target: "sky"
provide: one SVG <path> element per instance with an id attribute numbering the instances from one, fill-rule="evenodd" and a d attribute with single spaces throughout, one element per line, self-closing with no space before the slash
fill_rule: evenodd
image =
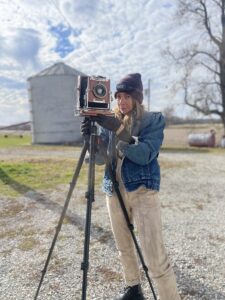
<path id="1" fill-rule="evenodd" d="M 177 114 L 183 118 L 191 112 L 183 103 L 182 94 L 172 93 L 170 88 L 178 75 L 176 70 L 171 71 L 168 59 L 161 53 L 170 44 L 175 50 L 187 43 L 193 38 L 194 27 L 186 20 L 184 24 L 178 24 L 174 16 L 177 6 L 177 0 L 91 0 L 0 0 L 0 115 L 0 127 L 30 120 L 30 108 L 28 100 L 27 83 L 27 78 L 34 75 L 58 62 L 63 62 L 76 69 L 88 75 L 101 75 L 110 78 L 112 92 L 116 91 L 115 86 L 119 79 L 129 73 L 141 73 L 145 90 L 150 79 L 150 108 L 154 111 L 162 111 L 167 107 L 173 105 Z"/>

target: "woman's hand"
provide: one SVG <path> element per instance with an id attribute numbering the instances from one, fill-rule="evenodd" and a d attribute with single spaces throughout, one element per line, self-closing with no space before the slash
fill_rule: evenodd
<path id="1" fill-rule="evenodd" d="M 117 118 L 109 116 L 102 115 L 98 115 L 95 117 L 95 121 L 102 127 L 111 131 L 116 132 L 119 128 L 121 125 L 121 123 Z"/>
<path id="2" fill-rule="evenodd" d="M 90 119 L 85 117 L 81 123 L 80 131 L 82 135 L 83 136 L 87 136 L 91 134 L 91 121 Z"/>
<path id="3" fill-rule="evenodd" d="M 127 143 L 131 144 L 135 143 L 135 141 L 130 134 L 125 128 L 123 124 L 117 118 L 109 116 L 101 115 L 97 115 L 97 117 L 95 117 L 95 121 L 101 126 L 104 128 L 109 130 L 115 132 L 118 138 L 123 141 Z"/>

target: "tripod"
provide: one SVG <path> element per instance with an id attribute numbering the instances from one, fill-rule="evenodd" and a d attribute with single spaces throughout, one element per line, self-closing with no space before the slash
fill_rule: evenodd
<path id="1" fill-rule="evenodd" d="M 87 286 L 87 277 L 89 265 L 89 253 L 90 239 L 91 219 L 92 203 L 94 200 L 95 167 L 96 140 L 97 136 L 97 129 L 95 125 L 95 121 L 90 116 L 90 136 L 85 136 L 84 146 L 83 146 L 77 166 L 71 182 L 70 186 L 65 202 L 56 230 L 44 267 L 42 271 L 42 275 L 35 295 L 34 300 L 37 300 L 44 279 L 58 236 L 59 232 L 60 232 L 73 191 L 76 185 L 79 174 L 87 151 L 89 150 L 89 158 L 88 181 L 88 190 L 85 195 L 87 201 L 84 245 L 83 260 L 81 264 L 81 270 L 83 271 L 82 292 L 82 300 L 86 300 Z M 151 281 L 148 274 L 148 270 L 144 262 L 143 256 L 137 242 L 137 240 L 133 232 L 134 228 L 132 224 L 130 223 L 128 214 L 124 205 L 122 197 L 119 190 L 118 184 L 115 177 L 109 161 L 106 156 L 106 161 L 113 184 L 115 190 L 117 194 L 119 202 L 131 234 L 138 254 L 149 283 L 155 300 L 157 300 Z"/>

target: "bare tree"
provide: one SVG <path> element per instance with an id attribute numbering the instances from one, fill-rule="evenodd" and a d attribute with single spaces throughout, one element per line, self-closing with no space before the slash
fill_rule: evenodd
<path id="1" fill-rule="evenodd" d="M 180 87 L 184 88 L 184 102 L 198 112 L 207 115 L 216 115 L 220 117 L 225 130 L 225 0 L 179 0 L 177 15 L 183 20 L 193 20 L 198 25 L 197 28 L 201 30 L 202 34 L 198 42 L 194 44 L 190 42 L 190 45 L 177 54 L 175 54 L 170 50 L 170 54 L 179 66 L 182 66 L 183 71 L 183 77 L 180 83 Z M 195 34 L 193 31 L 193 37 Z"/>
<path id="2" fill-rule="evenodd" d="M 165 107 L 163 111 L 163 114 L 165 118 L 166 122 L 166 123 L 168 126 L 174 122 L 175 114 L 175 109 L 173 105 L 169 105 Z"/>

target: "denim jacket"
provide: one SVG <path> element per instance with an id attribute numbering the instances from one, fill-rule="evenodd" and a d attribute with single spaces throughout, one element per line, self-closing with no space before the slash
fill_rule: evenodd
<path id="1" fill-rule="evenodd" d="M 122 142 L 117 143 L 117 148 L 123 155 L 123 160 L 121 168 L 121 176 L 125 187 L 128 192 L 133 191 L 142 185 L 143 185 L 148 189 L 160 191 L 160 168 L 157 160 L 160 148 L 164 137 L 163 132 L 165 125 L 164 118 L 161 113 L 149 112 L 144 112 L 141 120 L 135 120 L 131 130 L 131 136 L 138 136 L 138 142 L 134 144 L 129 144 Z M 115 171 L 117 158 L 116 145 L 116 138 L 114 133 L 102 128 L 100 135 L 101 142 L 100 145 L 101 149 L 96 154 L 96 164 L 104 164 L 102 153 L 107 151 L 113 170 Z M 113 187 L 107 168 L 106 167 L 103 182 L 103 191 L 110 196 L 112 195 Z"/>

